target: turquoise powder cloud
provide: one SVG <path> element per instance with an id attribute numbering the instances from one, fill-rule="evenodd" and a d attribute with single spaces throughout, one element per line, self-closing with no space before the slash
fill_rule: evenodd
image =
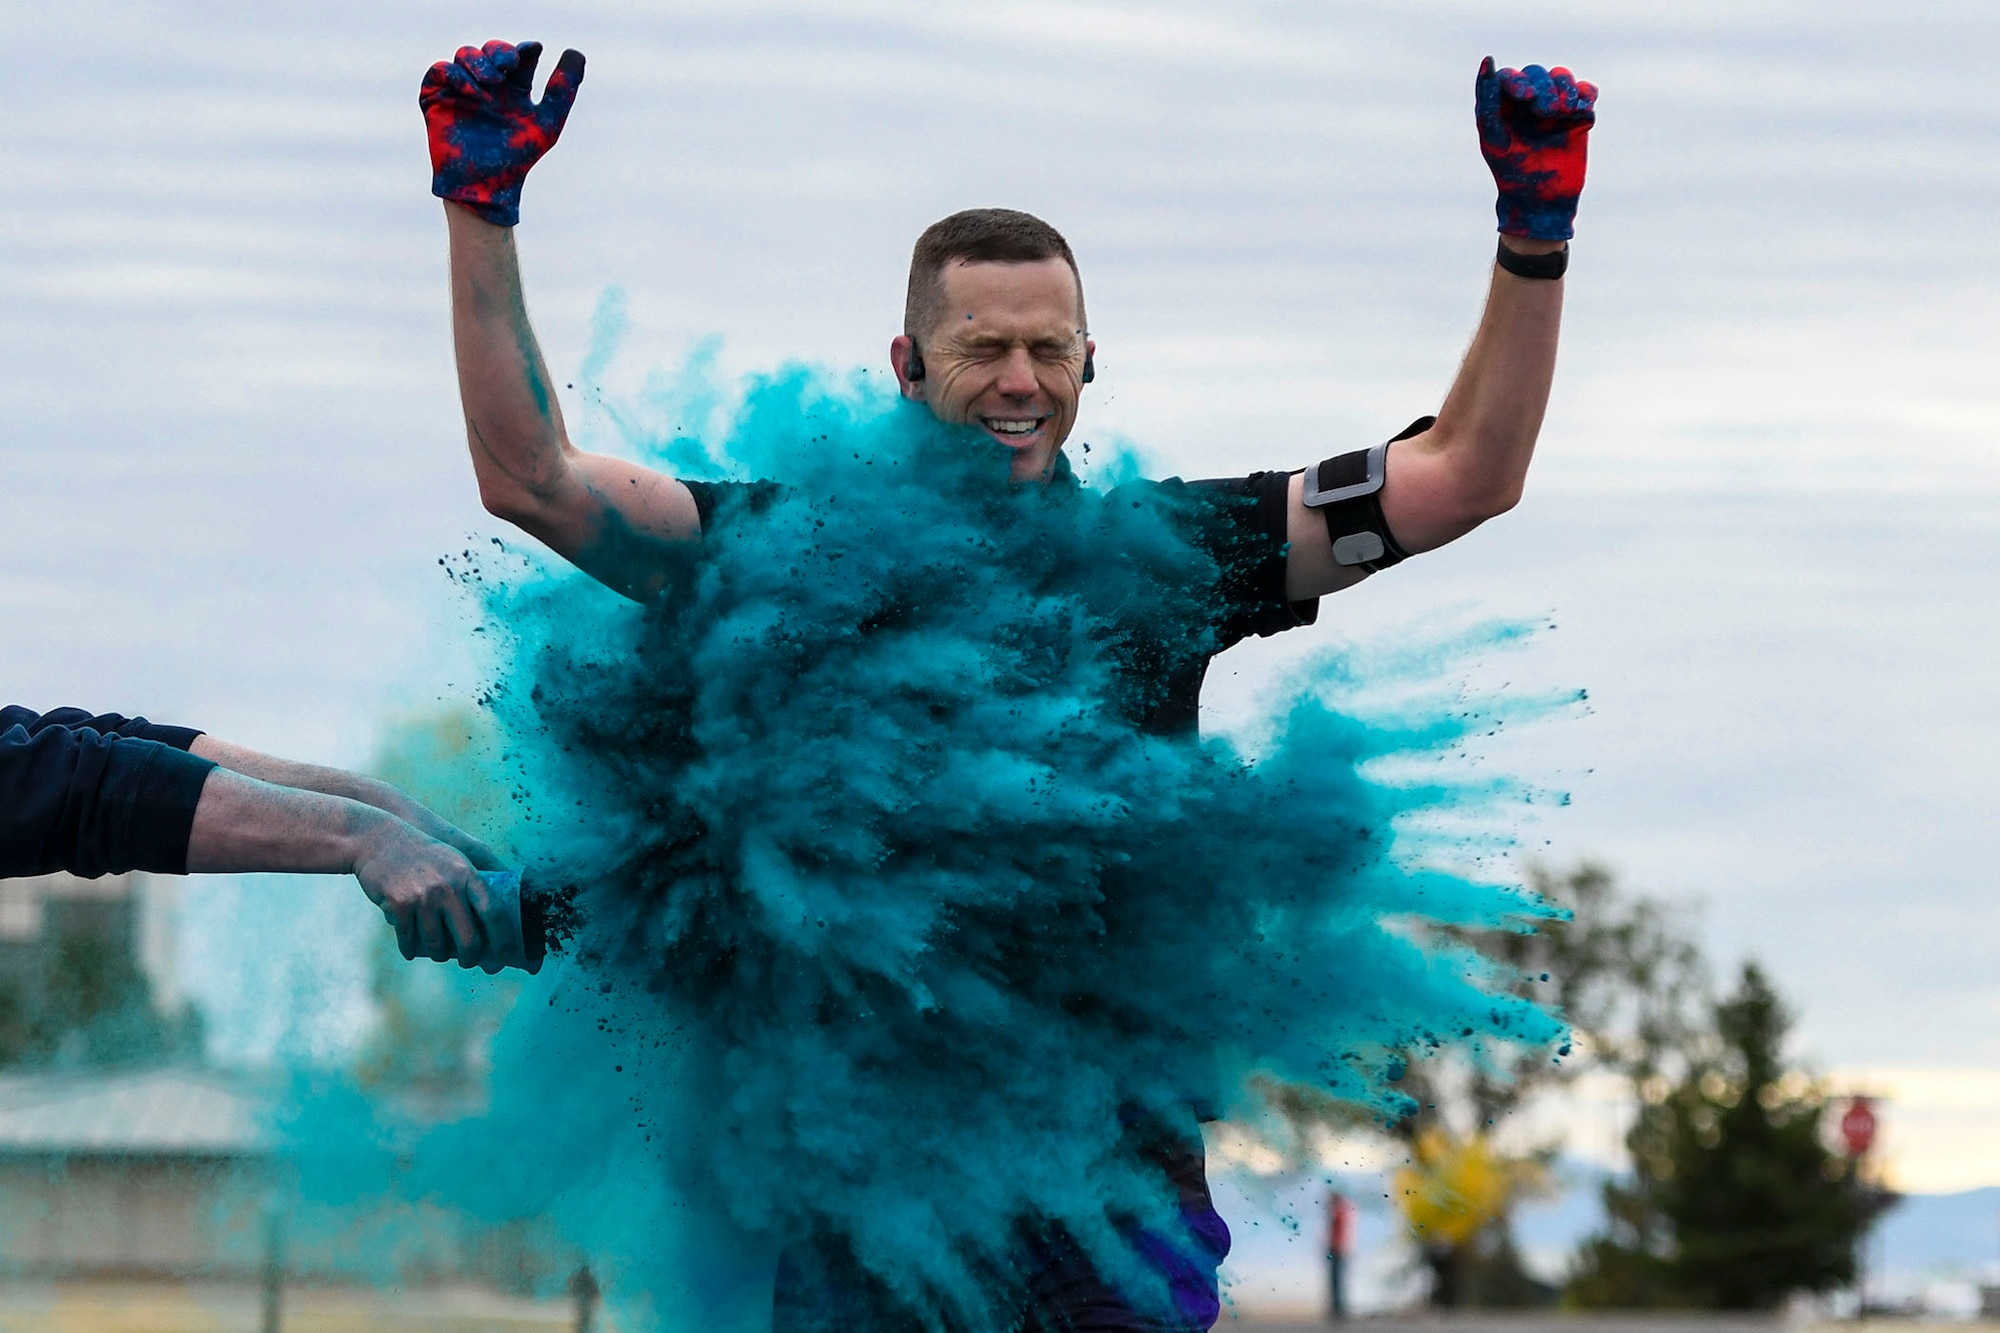
<path id="1" fill-rule="evenodd" d="M 668 595 L 641 608 L 577 576 L 533 573 L 504 556 L 460 572 L 481 587 L 502 658 L 487 700 L 505 731 L 520 797 L 515 848 L 540 884 L 575 886 L 575 934 L 499 1030 L 487 1107 L 424 1138 L 401 1185 L 488 1217 L 549 1216 L 587 1252 L 639 1327 L 752 1327 L 768 1314 L 772 1258 L 786 1236 L 839 1235 L 860 1266 L 938 1323 L 985 1328 L 1013 1279 L 1022 1225 L 1058 1226 L 1145 1301 L 1165 1301 L 1165 1287 L 1130 1248 L 1140 1228 L 1182 1244 L 1172 1191 L 1134 1145 L 1134 1124 L 1185 1125 L 1238 1104 L 1253 1073 L 1308 1082 L 1395 1115 L 1396 1051 L 1429 1045 L 1557 1041 L 1554 1018 L 1511 996 L 1485 961 L 1425 945 L 1424 923 L 1529 925 L 1547 909 L 1516 889 L 1464 872 L 1510 845 L 1509 829 L 1536 791 L 1456 758 L 1466 738 L 1568 706 L 1570 699 L 1475 699 L 1457 683 L 1464 665 L 1523 636 L 1521 625 L 1482 625 L 1375 655 L 1324 653 L 1294 678 L 1254 762 L 1220 740 L 1154 735 L 1132 722 L 1155 702 L 1134 678 L 1204 647 L 1223 570 L 1190 532 L 1205 520 L 1195 499 L 1173 487 L 1010 487 L 995 448 L 868 383 L 793 366 L 752 380 L 735 396 L 701 364 L 609 414 L 637 452 L 680 475 L 774 479 L 780 486 L 726 491 L 708 538 L 678 555 Z M 293 1118 L 328 1180 L 353 1134 L 304 1104 Z"/>

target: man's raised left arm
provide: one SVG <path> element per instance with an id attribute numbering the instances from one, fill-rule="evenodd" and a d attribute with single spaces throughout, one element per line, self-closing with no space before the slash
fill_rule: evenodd
<path id="1" fill-rule="evenodd" d="M 1357 458 L 1345 466 L 1310 467 L 1291 479 L 1287 596 L 1298 602 L 1350 586 L 1377 569 L 1455 540 L 1518 503 L 1548 402 L 1557 352 L 1568 241 L 1584 176 L 1587 137 L 1594 120 L 1595 88 L 1562 69 L 1495 70 L 1490 59 L 1483 63 L 1476 85 L 1476 110 L 1483 153 L 1498 185 L 1499 248 L 1483 317 L 1445 402 L 1428 428 L 1393 442 L 1375 461 Z M 1352 491 L 1352 500 L 1327 500 Z"/>

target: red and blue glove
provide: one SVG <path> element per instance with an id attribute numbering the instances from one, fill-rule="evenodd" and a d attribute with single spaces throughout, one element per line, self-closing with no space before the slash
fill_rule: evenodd
<path id="1" fill-rule="evenodd" d="M 1573 221 L 1585 177 L 1588 135 L 1595 119 L 1596 86 L 1578 80 L 1565 68 L 1496 69 L 1490 56 L 1483 61 L 1476 82 L 1475 106 L 1482 151 L 1498 185 L 1497 215 L 1501 234 L 1545 240 L 1569 240 L 1573 235 Z"/>
<path id="2" fill-rule="evenodd" d="M 464 205 L 489 222 L 505 227 L 518 224 L 520 191 L 529 170 L 557 141 L 583 76 L 585 60 L 579 51 L 564 50 L 538 104 L 533 99 L 532 81 L 542 48 L 539 42 L 509 43 L 489 40 L 482 48 L 461 47 L 454 60 L 435 63 L 423 80 L 419 100 L 427 124 L 435 196 Z"/>

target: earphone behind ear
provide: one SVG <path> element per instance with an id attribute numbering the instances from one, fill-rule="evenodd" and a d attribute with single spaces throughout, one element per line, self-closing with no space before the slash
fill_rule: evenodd
<path id="1" fill-rule="evenodd" d="M 1088 384 L 1093 382 L 1095 377 L 1094 358 L 1094 352 L 1087 352 L 1081 378 L 1081 383 Z"/>

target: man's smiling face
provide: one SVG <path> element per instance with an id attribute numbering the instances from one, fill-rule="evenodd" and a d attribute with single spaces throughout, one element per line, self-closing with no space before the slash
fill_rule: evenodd
<path id="1" fill-rule="evenodd" d="M 925 401 L 940 421 L 975 426 L 1014 452 L 1009 475 L 1016 481 L 1044 480 L 1075 423 L 1086 357 L 1094 348 L 1081 325 L 1079 291 L 1074 273 L 1061 258 L 1024 262 L 951 262 L 942 273 L 945 309 L 931 335 L 917 344 L 927 374 L 914 382 L 906 376 L 911 339 L 898 338 L 891 354 L 906 395 Z"/>

